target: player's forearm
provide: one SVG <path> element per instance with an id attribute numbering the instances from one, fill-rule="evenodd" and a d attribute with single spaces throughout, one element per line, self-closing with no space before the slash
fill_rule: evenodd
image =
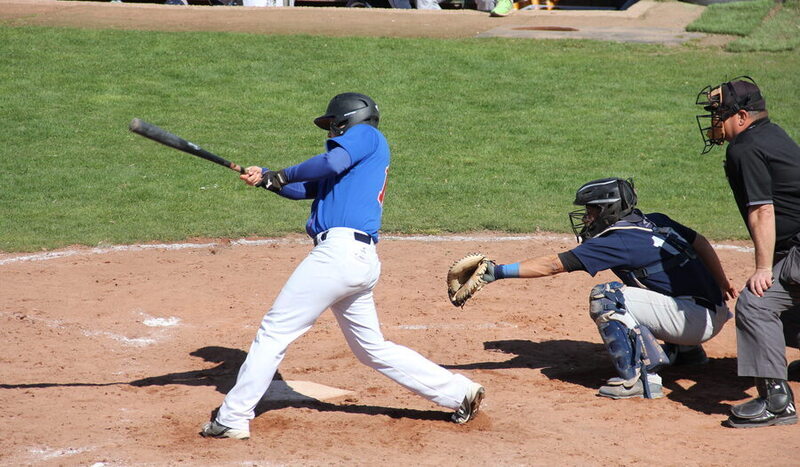
<path id="1" fill-rule="evenodd" d="M 349 153 L 341 147 L 336 147 L 330 151 L 310 158 L 299 164 L 284 169 L 289 182 L 306 181 L 313 181 L 337 175 L 349 168 L 352 162 Z"/>
<path id="2" fill-rule="evenodd" d="M 544 277 L 554 275 L 565 271 L 563 265 L 557 255 L 546 255 L 516 263 L 504 265 L 497 265 L 495 268 L 495 275 L 498 279 L 515 277 L 522 278 L 533 278 Z"/>
<path id="3" fill-rule="evenodd" d="M 711 245 L 705 237 L 698 233 L 692 245 L 702 261 L 714 278 L 718 286 L 723 290 L 727 290 L 731 287 L 730 282 L 725 273 L 719 258 Z"/>
<path id="4" fill-rule="evenodd" d="M 314 197 L 314 194 L 309 191 L 309 183 L 301 182 L 291 183 L 284 186 L 282 188 L 277 194 L 288 199 L 295 200 L 310 199 Z"/>
<path id="5" fill-rule="evenodd" d="M 749 207 L 748 212 L 748 225 L 751 237 L 754 243 L 755 255 L 755 265 L 757 270 L 771 270 L 774 252 L 775 238 L 776 240 L 774 207 L 771 203 Z"/>

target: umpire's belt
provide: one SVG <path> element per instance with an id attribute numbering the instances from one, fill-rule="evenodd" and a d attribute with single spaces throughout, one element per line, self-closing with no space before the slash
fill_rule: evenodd
<path id="1" fill-rule="evenodd" d="M 373 243 L 373 238 L 369 235 L 365 233 L 357 231 L 353 231 L 352 233 L 355 240 L 369 245 Z M 326 240 L 328 236 L 329 230 L 321 233 L 317 235 L 314 239 L 314 245 L 316 246 L 320 243 Z"/>

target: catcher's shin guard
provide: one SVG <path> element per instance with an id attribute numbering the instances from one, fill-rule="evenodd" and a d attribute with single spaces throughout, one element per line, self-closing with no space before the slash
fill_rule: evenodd
<path id="1" fill-rule="evenodd" d="M 641 380 L 643 385 L 644 397 L 649 399 L 654 398 L 649 384 L 648 373 L 654 373 L 664 365 L 669 364 L 669 359 L 648 328 L 642 325 L 637 325 L 631 332 L 633 339 L 633 345 L 638 349 L 636 353 L 639 357 L 638 363 L 640 370 Z"/>
<path id="2" fill-rule="evenodd" d="M 648 372 L 657 372 L 662 366 L 671 364 L 669 358 L 650 330 L 645 325 L 639 325 L 635 328 L 639 330 L 637 338 L 640 340 L 642 360 Z"/>
<path id="3" fill-rule="evenodd" d="M 612 282 L 597 285 L 590 291 L 590 316 L 597 325 L 602 339 L 609 353 L 613 365 L 622 379 L 628 382 L 632 382 L 640 376 L 640 370 L 638 362 L 640 361 L 640 347 L 633 345 L 634 341 L 631 329 L 636 323 L 624 316 L 626 312 L 623 291 L 625 286 L 619 282 Z"/>
<path id="4" fill-rule="evenodd" d="M 620 376 L 629 385 L 641 377 L 645 398 L 652 398 L 647 376 L 648 372 L 655 372 L 662 366 L 669 363 L 668 358 L 648 328 L 637 324 L 631 316 L 626 314 L 623 291 L 625 286 L 617 281 L 595 286 L 590 293 L 590 314 L 597 325 L 602 339 L 609 353 L 613 365 Z"/>
<path id="5" fill-rule="evenodd" d="M 625 325 L 618 321 L 614 320 L 611 320 L 597 324 L 599 331 L 611 359 L 614 367 L 622 379 L 628 382 L 632 382 L 641 376 L 641 369 L 638 363 L 641 359 L 639 352 L 639 346 L 634 346 L 631 331 Z"/>

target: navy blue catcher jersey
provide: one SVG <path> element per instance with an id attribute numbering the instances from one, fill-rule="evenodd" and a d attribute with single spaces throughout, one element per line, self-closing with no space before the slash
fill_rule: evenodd
<path id="1" fill-rule="evenodd" d="M 673 297 L 689 296 L 703 298 L 715 304 L 721 304 L 723 300 L 722 292 L 712 276 L 699 257 L 689 259 L 681 266 L 674 266 L 639 279 L 640 285 L 628 271 L 649 267 L 656 263 L 662 264 L 674 256 L 665 245 L 664 235 L 659 235 L 651 229 L 655 226 L 671 228 L 691 245 L 697 236 L 695 231 L 678 223 L 661 213 L 652 213 L 644 216 L 639 222 L 627 223 L 627 227 L 614 228 L 623 222 L 617 223 L 599 236 L 585 241 L 571 251 L 583 265 L 588 273 L 593 276 L 601 271 L 610 269 L 628 286 L 639 287 L 643 285 L 648 289 Z"/>

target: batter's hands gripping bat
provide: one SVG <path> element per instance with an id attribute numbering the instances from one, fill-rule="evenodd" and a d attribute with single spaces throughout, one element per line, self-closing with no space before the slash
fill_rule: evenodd
<path id="1" fill-rule="evenodd" d="M 199 157 L 226 167 L 243 174 L 245 173 L 245 169 L 240 166 L 202 148 L 195 144 L 184 139 L 157 126 L 144 121 L 138 118 L 134 118 L 130 123 L 129 130 L 147 138 L 165 145 Z"/>

